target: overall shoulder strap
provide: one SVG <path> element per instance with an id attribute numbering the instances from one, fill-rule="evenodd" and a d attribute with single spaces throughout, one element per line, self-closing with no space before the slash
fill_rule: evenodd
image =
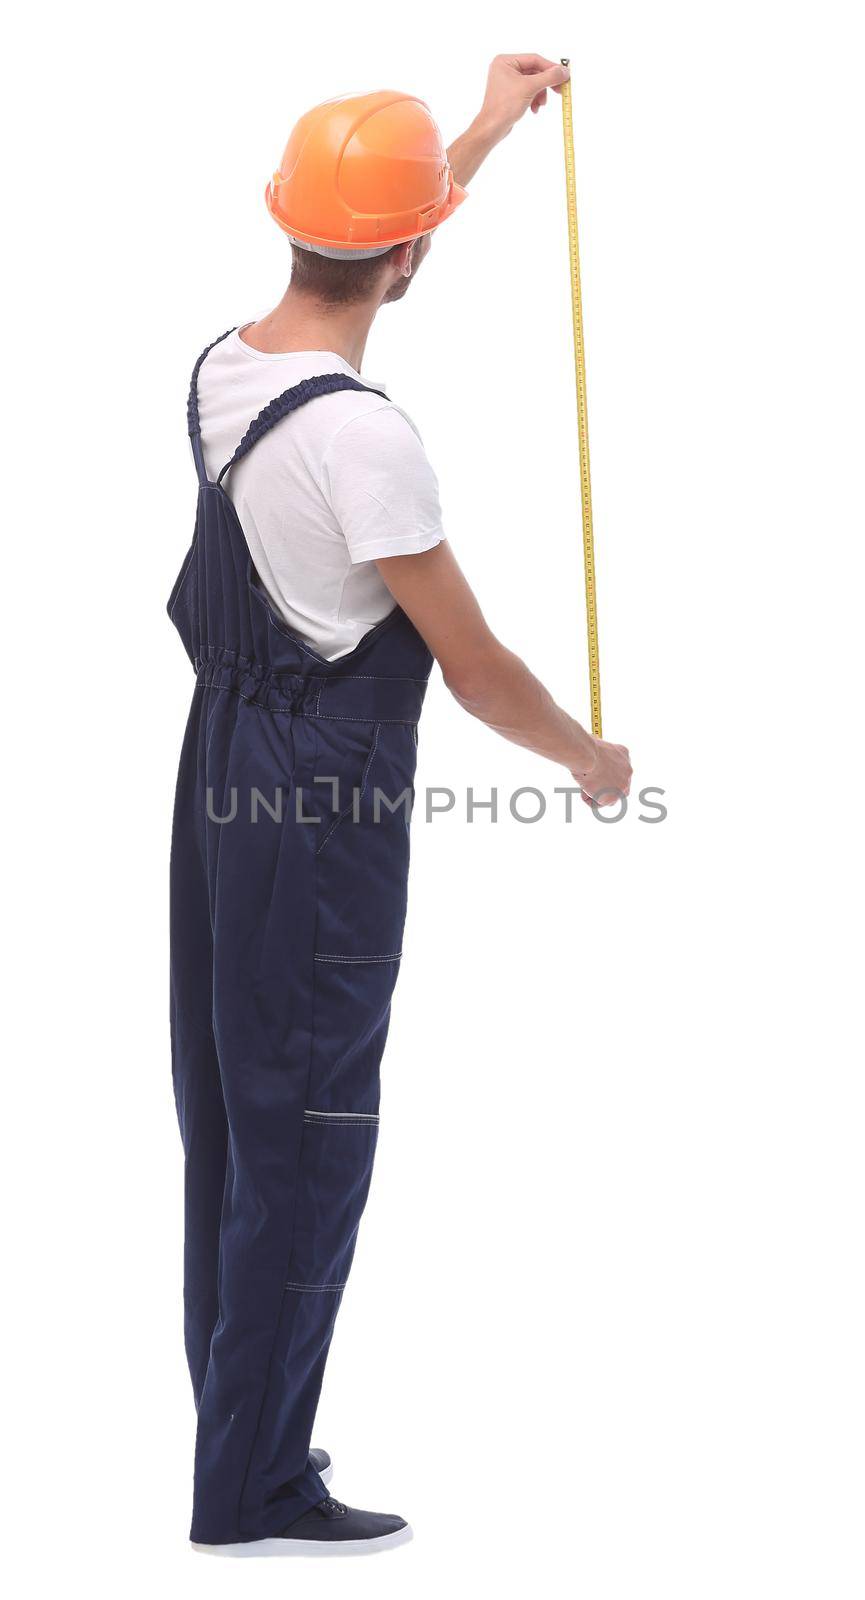
<path id="1" fill-rule="evenodd" d="M 187 405 L 188 432 L 192 445 L 193 454 L 199 481 L 206 484 L 207 480 L 201 444 L 198 402 L 198 379 L 201 366 L 212 349 L 226 338 L 235 330 L 232 328 L 227 330 L 209 345 L 205 349 L 197 359 L 192 374 Z"/>
<path id="2" fill-rule="evenodd" d="M 279 395 L 263 408 L 250 425 L 231 458 L 220 471 L 217 481 L 220 485 L 227 472 L 245 456 L 261 438 L 265 436 L 283 418 L 315 398 L 345 390 L 352 390 L 379 395 L 382 399 L 389 399 L 382 391 L 371 388 L 347 374 L 333 373 L 310 376 Z"/>

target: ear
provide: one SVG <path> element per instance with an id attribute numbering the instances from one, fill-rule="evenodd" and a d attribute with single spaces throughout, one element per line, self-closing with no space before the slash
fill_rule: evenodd
<path id="1" fill-rule="evenodd" d="M 395 267 L 400 276 L 411 277 L 414 263 L 414 252 L 415 240 L 411 240 L 401 244 L 397 249 L 392 259 Z"/>

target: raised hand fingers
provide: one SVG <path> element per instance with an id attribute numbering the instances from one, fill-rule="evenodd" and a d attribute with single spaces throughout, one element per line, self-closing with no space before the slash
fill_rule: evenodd
<path id="1" fill-rule="evenodd" d="M 522 72 L 527 74 L 542 72 L 558 66 L 561 64 L 534 53 L 510 55 L 507 59 Z"/>

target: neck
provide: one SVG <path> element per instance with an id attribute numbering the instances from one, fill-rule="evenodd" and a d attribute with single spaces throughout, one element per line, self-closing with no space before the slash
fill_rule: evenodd
<path id="1" fill-rule="evenodd" d="M 267 354 L 306 350 L 331 350 L 343 357 L 356 371 L 360 370 L 371 325 L 378 309 L 378 302 L 364 301 L 349 305 L 328 305 L 289 286 L 279 304 L 262 319 L 243 331 L 243 341 Z"/>

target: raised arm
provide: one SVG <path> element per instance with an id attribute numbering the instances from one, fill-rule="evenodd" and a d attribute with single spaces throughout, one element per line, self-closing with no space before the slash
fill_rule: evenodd
<path id="1" fill-rule="evenodd" d="M 482 107 L 466 132 L 453 141 L 448 150 L 448 157 L 457 182 L 466 186 L 491 151 L 508 133 L 529 108 L 535 113 L 545 104 L 549 88 L 558 92 L 569 76 L 568 68 L 536 54 L 498 55 L 491 63 Z"/>
<path id="2" fill-rule="evenodd" d="M 629 790 L 631 767 L 627 748 L 596 739 L 564 711 L 522 661 L 494 636 L 446 541 L 422 554 L 381 559 L 376 564 L 389 590 L 422 635 L 440 666 L 447 686 L 462 707 L 505 738 L 566 767 L 580 783 L 585 800 L 611 804 Z"/>

